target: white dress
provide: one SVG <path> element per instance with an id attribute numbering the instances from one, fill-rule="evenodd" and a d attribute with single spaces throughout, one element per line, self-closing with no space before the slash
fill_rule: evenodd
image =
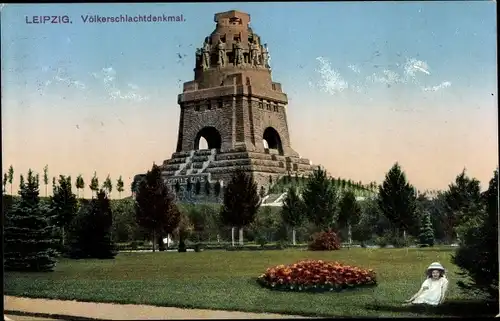
<path id="1" fill-rule="evenodd" d="M 439 304 L 442 297 L 444 298 L 448 285 L 448 279 L 444 276 L 436 280 L 431 278 L 427 278 L 423 283 L 421 287 L 422 291 L 419 296 L 415 298 L 412 302 L 412 304 L 426 304 L 435 306 Z"/>

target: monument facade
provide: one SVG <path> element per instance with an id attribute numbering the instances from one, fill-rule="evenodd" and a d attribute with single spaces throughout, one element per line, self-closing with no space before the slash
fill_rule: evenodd
<path id="1" fill-rule="evenodd" d="M 194 73 L 194 80 L 184 83 L 182 93 L 178 95 L 178 103 L 181 109 L 176 150 L 170 159 L 164 161 L 161 167 L 166 181 L 170 186 L 199 181 L 203 182 L 227 181 L 235 170 L 240 169 L 252 173 L 259 187 L 268 185 L 271 177 L 273 181 L 286 174 L 308 176 L 313 169 L 309 160 L 303 158 L 292 148 L 287 120 L 287 96 L 282 90 L 281 84 L 272 80 L 268 47 L 250 27 L 250 15 L 236 10 L 215 14 L 216 29 L 204 41 L 201 48 L 197 49 Z M 209 149 L 200 149 L 200 141 L 203 136 Z"/>

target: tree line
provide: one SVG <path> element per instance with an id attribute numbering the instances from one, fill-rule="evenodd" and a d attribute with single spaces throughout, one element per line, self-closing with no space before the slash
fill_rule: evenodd
<path id="1" fill-rule="evenodd" d="M 101 186 L 100 186 L 96 171 L 93 176 L 90 180 L 90 182 L 88 186 L 92 193 L 92 195 L 97 195 L 100 189 L 106 190 L 109 195 L 111 192 L 115 186 L 118 193 L 121 199 L 121 193 L 124 192 L 124 184 L 121 174 L 116 181 L 116 185 L 114 185 L 109 173 Z M 10 187 L 10 195 L 13 195 L 14 173 L 15 175 L 14 169 L 12 165 L 10 165 L 7 172 L 3 176 L 3 193 L 7 193 L 7 183 Z M 84 192 L 86 184 L 84 179 L 81 174 L 76 177 L 75 183 L 75 187 L 77 192 L 77 197 L 80 197 L 80 192 L 82 192 L 82 198 L 84 198 Z M 43 169 L 43 174 L 44 196 L 48 197 L 49 176 L 48 169 L 48 164 Z M 56 179 L 55 175 L 52 179 L 53 194 L 55 189 L 56 183 Z"/>

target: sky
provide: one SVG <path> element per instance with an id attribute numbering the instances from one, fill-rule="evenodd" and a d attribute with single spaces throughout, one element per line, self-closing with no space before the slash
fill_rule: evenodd
<path id="1" fill-rule="evenodd" d="M 327 169 L 331 175 L 363 182 L 382 182 L 386 173 L 395 162 L 399 162 L 410 182 L 418 189 L 445 189 L 464 168 L 486 186 L 498 164 L 498 108 L 496 37 L 496 2 L 488 1 L 399 2 L 237 3 L 104 4 L 8 4 L 1 7 L 2 162 L 3 172 L 12 164 L 16 173 L 12 191 L 16 192 L 20 174 L 32 169 L 41 173 L 47 164 L 50 176 L 82 174 L 87 186 L 95 170 L 102 183 L 108 174 L 114 181 L 122 175 L 128 196 L 133 175 L 149 170 L 153 162 L 160 164 L 175 151 L 180 110 L 176 100 L 183 83 L 194 78 L 195 50 L 215 28 L 214 14 L 232 9 L 250 13 L 252 29 L 268 44 L 274 81 L 281 83 L 290 100 L 287 111 L 292 146 L 300 155 Z M 121 15 L 182 15 L 182 22 L 130 23 L 89 23 L 87 16 L 116 16 Z M 71 23 L 35 24 L 33 16 L 68 16 Z"/>

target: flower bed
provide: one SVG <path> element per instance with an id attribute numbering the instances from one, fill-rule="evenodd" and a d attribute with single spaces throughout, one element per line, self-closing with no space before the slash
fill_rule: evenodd
<path id="1" fill-rule="evenodd" d="M 306 260 L 290 265 L 280 265 L 269 269 L 257 279 L 257 282 L 263 286 L 272 290 L 310 292 L 340 291 L 346 289 L 370 286 L 377 286 L 376 275 L 373 270 L 367 270 L 352 266 L 343 265 L 337 262 L 327 262 L 319 260 Z"/>

